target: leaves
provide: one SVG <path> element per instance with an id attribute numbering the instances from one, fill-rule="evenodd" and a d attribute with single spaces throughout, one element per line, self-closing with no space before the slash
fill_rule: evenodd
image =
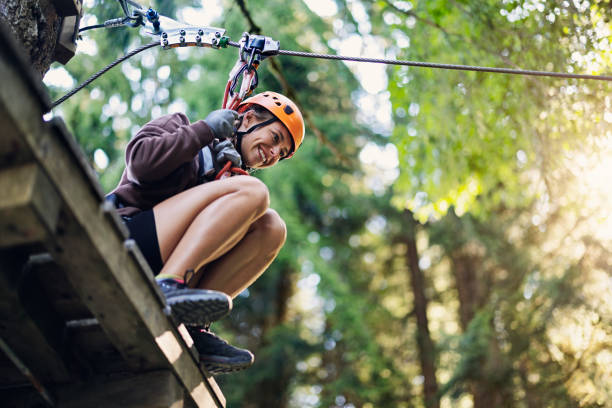
<path id="1" fill-rule="evenodd" d="M 411 288 L 406 263 L 405 229 L 409 227 L 404 209 L 412 209 L 418 222 L 417 246 L 432 341 L 442 404 L 469 397 L 478 406 L 578 406 L 602 406 L 610 399 L 609 372 L 610 321 L 609 284 L 609 195 L 606 191 L 610 145 L 609 85 L 604 83 L 389 66 L 386 97 L 391 102 L 392 134 L 379 134 L 380 123 L 367 119 L 359 100 L 366 93 L 344 63 L 282 56 L 261 63 L 258 90 L 294 91 L 321 136 L 309 129 L 299 154 L 271 169 L 255 173 L 270 188 L 271 206 L 283 217 L 288 229 L 287 242 L 274 263 L 236 302 L 231 318 L 213 328 L 235 344 L 255 351 L 257 365 L 222 382 L 229 406 L 346 406 L 380 407 L 425 406 Z M 274 1 L 241 3 L 223 1 L 220 19 L 210 24 L 223 27 L 234 41 L 251 25 L 248 18 L 286 49 L 333 53 L 338 42 L 353 35 L 370 37 L 396 59 L 570 72 L 608 72 L 610 7 L 604 2 L 457 1 L 336 1 L 337 15 L 321 18 L 302 3 Z M 96 167 L 106 192 L 114 187 L 123 169 L 123 150 L 132 134 L 151 118 L 178 109 L 194 121 L 219 107 L 227 76 L 237 56 L 235 49 L 151 49 L 115 68 L 61 106 L 61 113 L 93 163 L 96 150 L 101 149 L 111 161 L 106 168 Z M 79 53 L 66 69 L 79 82 L 129 49 L 148 41 L 131 29 L 89 30 L 78 47 L 85 51 L 95 41 L 97 54 Z M 166 0 L 156 5 L 173 18 L 188 7 L 202 11 L 198 2 Z M 397 149 L 398 169 L 366 154 L 391 144 Z M 114 2 L 96 2 L 90 11 L 101 22 L 121 12 Z M 399 176 L 383 183 L 381 175 L 397 171 Z M 53 100 L 66 90 L 51 88 Z M 341 162 L 337 150 L 349 159 Z"/>

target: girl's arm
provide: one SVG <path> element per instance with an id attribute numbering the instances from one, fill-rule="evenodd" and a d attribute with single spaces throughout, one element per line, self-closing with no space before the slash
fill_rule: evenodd
<path id="1" fill-rule="evenodd" d="M 213 141 L 214 135 L 210 127 L 202 120 L 190 124 L 186 116 L 180 112 L 158 118 L 146 124 L 129 143 L 126 150 L 126 161 L 127 175 L 130 181 L 139 184 L 151 182 L 162 179 L 182 165 L 191 162 L 202 147 Z"/>

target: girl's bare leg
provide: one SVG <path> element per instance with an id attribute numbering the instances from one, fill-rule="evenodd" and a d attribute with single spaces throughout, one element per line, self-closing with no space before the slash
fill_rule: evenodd
<path id="1" fill-rule="evenodd" d="M 253 224 L 266 213 L 269 203 L 267 187 L 256 178 L 247 176 L 237 176 L 194 187 L 168 199 L 153 208 L 162 261 L 165 263 L 160 273 L 182 277 L 188 268 L 196 270 L 202 265 L 210 263 L 224 255 L 240 242 L 251 229 Z"/>
<path id="2" fill-rule="evenodd" d="M 218 290 L 228 294 L 233 298 L 235 297 L 257 279 L 273 261 L 286 240 L 286 225 L 276 211 L 268 209 L 265 214 L 255 221 L 250 227 L 246 234 L 236 246 L 224 255 L 206 266 L 198 285 L 198 288 Z"/>

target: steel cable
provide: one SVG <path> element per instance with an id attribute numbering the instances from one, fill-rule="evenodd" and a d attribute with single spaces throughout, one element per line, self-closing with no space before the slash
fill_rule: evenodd
<path id="1" fill-rule="evenodd" d="M 470 71 L 535 76 L 593 80 L 606 81 L 612 81 L 612 76 L 602 75 L 577 74 L 543 71 L 503 68 L 481 67 L 476 66 L 434 63 L 377 58 L 371 58 L 324 54 L 285 50 L 279 50 L 278 54 L 292 56 L 313 58 L 335 60 L 342 60 L 359 62 L 376 63 L 391 65 L 411 66 L 418 67 Z M 228 45 L 239 47 L 238 43 L 229 41 Z"/>
<path id="2" fill-rule="evenodd" d="M 550 77 L 572 79 L 580 79 L 604 81 L 612 81 L 612 76 L 604 75 L 575 74 L 558 72 L 502 68 L 472 66 L 464 65 L 448 64 L 378 58 L 357 57 L 286 50 L 279 50 L 277 55 L 282 55 L 321 59 L 350 61 L 357 62 L 378 63 L 382 64 L 454 70 L 496 73 L 531 76 Z M 158 41 L 142 46 L 130 52 L 112 63 L 92 76 L 83 83 L 72 90 L 52 104 L 51 109 L 62 103 L 103 74 L 115 66 L 127 59 L 147 49 L 160 45 Z M 239 48 L 241 44 L 231 41 L 227 41 L 228 45 Z"/>
<path id="3" fill-rule="evenodd" d="M 114 61 L 110 64 L 90 77 L 85 81 L 51 104 L 51 110 L 72 96 L 99 77 L 115 66 L 141 52 L 155 46 L 159 46 L 161 44 L 156 41 L 137 48 L 128 53 Z"/>

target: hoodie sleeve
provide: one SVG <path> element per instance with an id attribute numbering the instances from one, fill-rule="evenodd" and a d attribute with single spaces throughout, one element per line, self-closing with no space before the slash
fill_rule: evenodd
<path id="1" fill-rule="evenodd" d="M 154 120 L 146 124 L 129 143 L 126 150 L 126 166 L 128 179 L 137 184 L 147 183 L 162 179 L 184 164 L 192 161 L 202 147 L 210 143 L 214 138 L 214 134 L 207 124 L 202 120 L 190 124 L 186 116 L 181 113 L 174 113 Z"/>

